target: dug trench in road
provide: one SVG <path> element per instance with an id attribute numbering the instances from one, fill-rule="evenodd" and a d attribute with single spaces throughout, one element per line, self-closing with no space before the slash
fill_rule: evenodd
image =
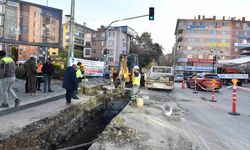
<path id="1" fill-rule="evenodd" d="M 0 138 L 0 149 L 55 149 L 59 147 L 70 146 L 74 146 L 74 144 L 81 144 L 83 142 L 93 141 L 114 116 L 116 116 L 128 103 L 127 91 L 123 92 L 120 92 L 110 87 L 103 88 L 103 93 L 93 96 L 81 95 L 81 100 L 73 101 L 71 105 L 65 105 L 65 99 L 60 99 L 60 100 L 18 112 L 18 114 L 10 114 L 0 118 L 1 123 Z M 77 139 L 78 133 L 82 133 L 78 143 L 71 142 Z M 71 140 L 72 135 L 74 138 Z"/>
<path id="2" fill-rule="evenodd" d="M 170 94 L 175 97 L 178 105 L 184 112 L 184 117 L 182 123 L 182 127 L 192 134 L 197 141 L 202 149 L 211 149 L 222 150 L 226 149 L 230 150 L 239 149 L 246 150 L 250 149 L 249 138 L 250 140 L 250 113 L 249 109 L 250 107 L 250 103 L 249 99 L 250 93 L 246 91 L 239 90 L 237 96 L 237 109 L 242 115 L 237 117 L 229 115 L 228 112 L 232 112 L 232 89 L 228 89 L 224 87 L 218 92 L 215 93 L 215 99 L 218 101 L 215 103 L 211 103 L 207 100 L 211 99 L 212 93 L 204 91 L 199 91 L 199 93 L 195 95 L 193 94 L 191 89 L 183 90 L 180 84 L 176 84 L 174 92 Z"/>

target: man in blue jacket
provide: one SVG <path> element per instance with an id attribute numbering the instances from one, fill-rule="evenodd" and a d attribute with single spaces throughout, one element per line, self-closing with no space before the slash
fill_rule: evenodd
<path id="1" fill-rule="evenodd" d="M 73 67 L 68 67 L 64 72 L 64 76 L 63 85 L 62 87 L 66 89 L 66 100 L 67 104 L 70 104 L 71 102 L 71 100 L 74 95 L 74 91 L 78 90 L 77 89 L 77 85 L 76 70 L 76 65 L 71 66 Z"/>

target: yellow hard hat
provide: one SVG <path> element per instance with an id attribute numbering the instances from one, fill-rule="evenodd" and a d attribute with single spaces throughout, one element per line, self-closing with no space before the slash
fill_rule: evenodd
<path id="1" fill-rule="evenodd" d="M 84 67 L 84 64 L 81 64 L 81 67 Z"/>

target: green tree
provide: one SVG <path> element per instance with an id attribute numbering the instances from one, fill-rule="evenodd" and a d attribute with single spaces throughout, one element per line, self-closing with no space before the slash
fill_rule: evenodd
<path id="1" fill-rule="evenodd" d="M 15 62 L 18 61 L 18 49 L 15 47 L 11 47 L 10 51 L 11 55 L 11 59 L 12 57 Z"/>
<path id="2" fill-rule="evenodd" d="M 136 54 L 138 54 L 139 58 L 139 63 L 141 67 L 145 67 L 148 68 L 153 63 L 160 64 L 160 61 L 163 56 L 163 52 L 162 51 L 163 49 L 161 45 L 157 43 L 153 43 L 153 41 L 150 33 L 146 32 L 145 32 L 140 36 L 136 36 L 136 37 L 131 46 L 132 48 L 132 52 Z"/>

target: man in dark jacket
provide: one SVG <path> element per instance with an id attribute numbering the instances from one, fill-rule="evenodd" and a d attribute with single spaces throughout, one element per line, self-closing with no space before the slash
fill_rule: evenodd
<path id="1" fill-rule="evenodd" d="M 37 72 L 35 58 L 31 57 L 25 64 L 26 75 L 28 80 L 28 93 L 30 93 L 30 95 L 35 95 L 36 89 L 36 78 Z"/>
<path id="2" fill-rule="evenodd" d="M 70 104 L 71 102 L 71 98 L 73 97 L 74 93 L 74 91 L 78 90 L 77 89 L 77 85 L 76 70 L 76 65 L 71 66 L 73 67 L 68 67 L 64 72 L 64 76 L 63 85 L 62 87 L 66 89 L 66 100 L 67 104 Z"/>
<path id="3" fill-rule="evenodd" d="M 46 62 L 43 66 L 42 68 L 42 72 L 44 77 L 44 93 L 46 93 L 47 91 L 47 84 L 48 86 L 48 92 L 54 92 L 51 90 L 51 81 L 54 74 L 54 67 L 52 63 L 51 64 L 51 60 L 49 57 Z"/>

